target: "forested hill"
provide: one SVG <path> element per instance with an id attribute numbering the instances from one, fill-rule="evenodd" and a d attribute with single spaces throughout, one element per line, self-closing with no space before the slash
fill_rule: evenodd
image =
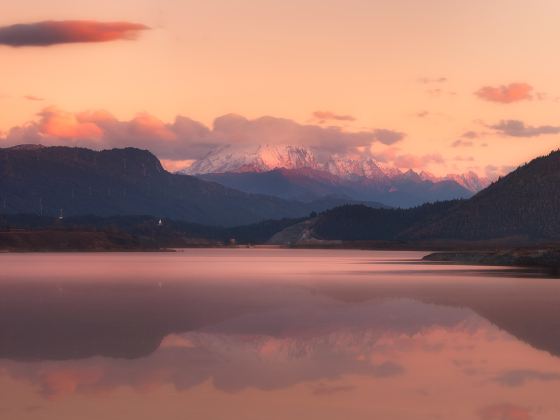
<path id="1" fill-rule="evenodd" d="M 488 240 L 517 237 L 540 241 L 560 240 L 560 151 L 555 151 L 546 156 L 538 158 L 523 166 L 498 181 L 468 200 L 453 201 L 430 204 L 407 210 L 396 209 L 392 210 L 372 209 L 361 206 L 347 206 L 325 212 L 318 217 L 312 229 L 313 235 L 319 239 L 356 240 L 402 240 L 409 241 L 436 240 Z"/>
<path id="2" fill-rule="evenodd" d="M 318 217 L 313 226 L 314 235 L 321 239 L 331 239 L 351 241 L 370 240 L 394 240 L 402 237 L 405 232 L 415 226 L 430 223 L 443 215 L 460 204 L 462 200 L 454 200 L 444 202 L 430 203 L 410 209 L 376 209 L 365 206 L 348 205 L 339 207 L 325 212 Z"/>
<path id="3" fill-rule="evenodd" d="M 303 203 L 263 195 L 246 193 L 185 175 L 172 174 L 164 170 L 157 158 L 148 151 L 132 148 L 97 151 L 82 148 L 27 146 L 19 146 L 0 150 L 0 214 L 33 214 L 52 217 L 65 216 L 93 215 L 105 217 L 123 215 L 148 215 L 216 226 L 233 226 L 254 223 L 265 220 L 307 216 L 311 211 L 321 211 L 349 201 L 325 199 L 319 202 Z"/>
<path id="4" fill-rule="evenodd" d="M 408 232 L 408 236 L 415 239 L 430 238 L 446 238 L 471 240 L 521 236 L 537 239 L 560 239 L 560 151 L 555 151 L 546 156 L 538 158 L 519 168 L 447 213 L 442 217 L 426 224 L 418 224 L 413 231 Z"/>

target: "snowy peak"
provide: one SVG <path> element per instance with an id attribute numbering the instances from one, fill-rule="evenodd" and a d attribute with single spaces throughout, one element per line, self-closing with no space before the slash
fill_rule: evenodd
<path id="1" fill-rule="evenodd" d="M 345 181 L 365 181 L 369 184 L 373 183 L 383 185 L 397 181 L 417 183 L 427 181 L 435 183 L 443 181 L 453 181 L 471 192 L 477 192 L 489 185 L 489 179 L 479 178 L 473 171 L 463 174 L 450 174 L 443 177 L 437 176 L 424 171 L 416 172 L 411 169 L 403 172 L 397 168 L 379 163 L 370 158 L 359 158 L 332 156 L 326 160 L 319 161 L 315 155 L 312 149 L 302 146 L 281 144 L 265 145 L 227 145 L 215 149 L 181 173 L 192 175 L 231 173 L 258 173 L 271 171 L 277 169 L 318 171 L 329 174 Z"/>
<path id="2" fill-rule="evenodd" d="M 190 168 L 186 169 L 183 173 L 190 174 L 222 173 L 231 172 L 237 173 L 248 172 L 264 172 L 280 168 L 291 169 L 311 168 L 318 169 L 318 164 L 312 151 L 304 147 L 288 145 L 258 145 L 256 146 L 247 146 L 237 147 L 227 146 L 221 147 L 212 151 L 202 159 L 195 162 Z"/>
<path id="3" fill-rule="evenodd" d="M 482 178 L 472 171 L 462 174 L 450 174 L 443 178 L 446 179 L 455 181 L 460 185 L 473 192 L 478 192 L 490 185 L 491 180 L 487 178 Z"/>
<path id="4" fill-rule="evenodd" d="M 324 170 L 332 174 L 346 179 L 355 177 L 379 180 L 385 179 L 386 175 L 376 163 L 371 159 L 358 160 L 356 159 L 330 159 L 324 166 Z"/>

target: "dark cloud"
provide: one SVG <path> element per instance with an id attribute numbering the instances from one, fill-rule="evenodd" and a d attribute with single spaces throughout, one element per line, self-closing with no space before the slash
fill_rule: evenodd
<path id="1" fill-rule="evenodd" d="M 373 131 L 374 139 L 381 143 L 386 145 L 390 145 L 399 142 L 405 138 L 405 134 L 397 131 L 385 129 L 377 129 Z"/>
<path id="2" fill-rule="evenodd" d="M 560 126 L 543 125 L 541 126 L 529 126 L 519 120 L 504 120 L 497 124 L 489 127 L 504 135 L 514 137 L 535 137 L 543 135 L 560 133 Z"/>
<path id="3" fill-rule="evenodd" d="M 146 113 L 139 114 L 129 121 L 120 121 L 106 111 L 94 111 L 79 113 L 66 112 L 54 107 L 47 107 L 38 114 L 38 120 L 11 129 L 3 142 L 7 146 L 25 143 L 37 143 L 47 145 L 71 145 L 98 149 L 130 146 L 149 149 L 162 159 L 180 160 L 201 158 L 217 146 L 233 144 L 287 144 L 302 145 L 315 148 L 321 153 L 332 154 L 354 151 L 358 147 L 366 147 L 376 142 L 388 145 L 401 141 L 405 137 L 404 133 L 386 129 L 353 132 L 337 127 L 325 127 L 317 125 L 301 124 L 288 119 L 269 117 L 263 117 L 252 120 L 233 114 L 225 115 L 216 119 L 211 128 L 186 117 L 178 116 L 173 123 L 166 123 Z"/>
<path id="4" fill-rule="evenodd" d="M 533 91 L 533 87 L 526 83 L 510 83 L 512 84 L 494 87 L 490 86 L 484 86 L 474 94 L 481 99 L 488 101 L 506 104 L 532 99 L 531 91 Z"/>
<path id="5" fill-rule="evenodd" d="M 35 46 L 44 47 L 58 44 L 77 43 L 88 43 L 105 42 L 126 39 L 136 39 L 141 32 L 150 28 L 142 24 L 129 22 L 103 22 L 79 20 L 67 20 L 65 21 L 47 21 L 15 25 L 0 27 L 0 45 L 15 47 Z"/>

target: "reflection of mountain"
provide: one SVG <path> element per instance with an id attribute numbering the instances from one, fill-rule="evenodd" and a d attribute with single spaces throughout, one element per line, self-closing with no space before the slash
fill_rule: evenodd
<path id="1" fill-rule="evenodd" d="M 81 280 L 77 281 L 1 282 L 0 289 L 3 303 L 0 307 L 0 359 L 78 359 L 97 355 L 122 358 L 136 358 L 154 353 L 166 335 L 194 331 L 204 331 L 211 334 L 232 334 L 270 336 L 281 339 L 302 336 L 328 335 L 337 331 L 351 331 L 362 329 L 410 334 L 428 326 L 456 325 L 473 315 L 459 308 L 469 308 L 501 328 L 533 346 L 560 356 L 560 325 L 558 319 L 560 296 L 556 283 L 532 279 L 516 282 L 513 289 L 511 280 L 485 278 L 485 282 L 478 282 L 471 276 L 468 281 L 441 281 L 444 277 L 461 275 L 460 272 L 422 271 L 422 280 L 412 284 L 400 281 L 405 274 L 378 273 L 378 282 L 358 282 L 345 275 L 342 281 L 319 283 L 310 288 L 266 282 L 260 283 L 237 281 L 184 282 L 133 281 L 109 283 Z M 404 302 L 389 304 L 378 303 L 380 299 L 405 298 L 449 307 L 445 308 Z"/>
<path id="2" fill-rule="evenodd" d="M 44 363 L 39 371 L 28 366 L 19 366 L 18 374 L 30 378 L 41 387 L 46 396 L 55 396 L 66 388 L 57 385 L 61 381 L 73 381 L 73 389 L 81 387 L 82 391 L 106 390 L 128 385 L 140 386 L 147 381 L 157 380 L 172 384 L 179 390 L 193 387 L 209 380 L 220 390 L 233 392 L 252 387 L 265 390 L 285 388 L 299 383 L 333 379 L 353 374 L 382 380 L 403 375 L 406 369 L 382 349 L 392 342 L 393 352 L 405 351 L 412 343 L 417 342 L 424 346 L 430 346 L 429 333 L 434 330 L 469 336 L 480 329 L 493 330 L 490 325 L 467 309 L 443 307 L 406 300 L 394 300 L 342 305 L 319 296 L 308 297 L 291 308 L 270 308 L 257 313 L 251 313 L 192 332 L 167 335 L 149 356 L 124 362 L 98 358 L 91 361 L 76 361 L 65 363 L 62 370 L 70 373 L 69 377 L 56 377 L 61 367 L 59 363 Z"/>

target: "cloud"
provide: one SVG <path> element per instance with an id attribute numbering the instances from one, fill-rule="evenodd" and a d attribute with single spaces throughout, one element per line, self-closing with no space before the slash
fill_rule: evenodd
<path id="1" fill-rule="evenodd" d="M 481 135 L 480 134 L 474 131 L 467 131 L 460 136 L 463 138 L 472 139 L 477 138 Z"/>
<path id="2" fill-rule="evenodd" d="M 477 96 L 481 99 L 488 101 L 506 104 L 532 99 L 531 91 L 533 91 L 533 87 L 526 83 L 510 83 L 512 84 L 494 87 L 490 86 L 485 86 L 478 90 L 475 94 Z"/>
<path id="3" fill-rule="evenodd" d="M 344 115 L 338 114 L 328 111 L 315 111 L 312 115 L 314 120 L 321 124 L 325 124 L 325 123 L 334 121 L 335 122 L 352 122 L 356 120 L 356 118 L 350 115 Z"/>
<path id="4" fill-rule="evenodd" d="M 422 84 L 435 84 L 444 83 L 448 81 L 449 80 L 445 77 L 438 77 L 434 78 L 426 77 L 422 77 L 418 79 L 418 82 Z"/>
<path id="5" fill-rule="evenodd" d="M 42 101 L 46 100 L 44 98 L 32 95 L 25 95 L 24 98 L 30 101 Z"/>
<path id="6" fill-rule="evenodd" d="M 321 383 L 314 387 L 313 392 L 312 390 L 313 395 L 320 396 L 329 396 L 340 393 L 353 391 L 356 387 L 352 385 L 332 385 Z"/>
<path id="7" fill-rule="evenodd" d="M 470 156 L 464 157 L 466 156 L 456 156 L 452 159 L 455 161 L 460 162 L 473 162 L 475 161 L 474 157 Z"/>
<path id="8" fill-rule="evenodd" d="M 494 179 L 496 179 L 509 173 L 516 169 L 516 167 L 514 166 L 508 165 L 504 165 L 500 167 L 499 167 L 495 165 L 487 165 L 484 169 L 487 178 Z"/>
<path id="9" fill-rule="evenodd" d="M 489 127 L 504 135 L 514 137 L 535 137 L 543 135 L 554 134 L 560 133 L 560 126 L 552 126 L 548 125 L 536 126 L 528 126 L 523 122 L 519 120 L 504 120 L 497 124 Z"/>
<path id="10" fill-rule="evenodd" d="M 47 107 L 38 114 L 38 119 L 11 129 L 3 141 L 6 146 L 28 143 L 34 143 L 46 145 L 64 145 L 86 147 L 95 149 L 131 146 L 150 150 L 163 160 L 186 160 L 199 159 L 218 146 L 232 144 L 293 144 L 311 147 L 324 154 L 341 154 L 356 150 L 361 147 L 368 147 L 373 143 L 389 145 L 399 142 L 405 137 L 404 133 L 386 129 L 374 129 L 367 131 L 348 131 L 338 127 L 323 127 L 318 125 L 300 124 L 292 120 L 267 116 L 251 120 L 235 114 L 229 114 L 216 118 L 211 128 L 186 117 L 178 116 L 173 123 L 166 123 L 147 113 L 142 113 L 127 121 L 122 121 L 105 111 L 92 111 L 77 113 L 68 112 L 55 107 Z"/>
<path id="11" fill-rule="evenodd" d="M 451 144 L 452 147 L 471 147 L 475 144 L 472 141 L 468 140 L 466 140 L 458 139 Z"/>
<path id="12" fill-rule="evenodd" d="M 80 20 L 67 20 L 65 21 L 46 21 L 0 27 L 0 45 L 15 47 L 37 46 L 42 47 L 71 43 L 89 43 L 106 42 L 125 39 L 129 40 L 137 38 L 141 31 L 150 29 L 143 24 L 128 22 L 104 22 Z"/>
<path id="13" fill-rule="evenodd" d="M 543 381 L 547 382 L 554 381 L 560 381 L 560 373 L 543 372 L 532 370 L 510 370 L 498 375 L 495 379 L 499 384 L 510 387 L 517 387 L 521 386 L 530 381 Z"/>
<path id="14" fill-rule="evenodd" d="M 502 403 L 488 406 L 483 408 L 479 411 L 479 418 L 482 420 L 530 420 L 534 417 L 530 414 L 530 410 L 528 408 L 508 403 Z"/>
<path id="15" fill-rule="evenodd" d="M 427 89 L 426 92 L 429 95 L 435 97 L 440 97 L 446 95 L 451 96 L 455 96 L 458 94 L 457 93 L 453 91 L 449 91 L 439 88 L 434 88 L 430 89 Z"/>
<path id="16" fill-rule="evenodd" d="M 103 135 L 103 130 L 94 122 L 89 121 L 71 113 L 62 111 L 53 107 L 46 108 L 38 114 L 41 118 L 38 128 L 39 132 L 50 137 L 54 137 L 64 140 L 70 139 L 83 140 L 100 140 Z"/>
<path id="17" fill-rule="evenodd" d="M 191 159 L 183 160 L 178 160 L 162 159 L 161 162 L 162 166 L 168 171 L 173 173 L 179 171 L 180 171 L 189 167 L 196 161 Z"/>
<path id="18" fill-rule="evenodd" d="M 370 150 L 371 156 L 378 162 L 402 169 L 424 169 L 430 165 L 435 164 L 442 164 L 446 162 L 441 155 L 436 153 L 423 155 L 416 155 L 408 153 L 402 153 L 401 149 L 392 145 L 384 145 L 380 143 L 376 143 L 371 145 Z"/>
<path id="19" fill-rule="evenodd" d="M 441 164 L 445 163 L 445 162 L 442 156 L 438 154 L 433 154 L 421 155 L 421 156 L 409 154 L 397 155 L 393 162 L 398 168 L 415 169 L 422 169 L 426 167 L 431 164 Z"/>

